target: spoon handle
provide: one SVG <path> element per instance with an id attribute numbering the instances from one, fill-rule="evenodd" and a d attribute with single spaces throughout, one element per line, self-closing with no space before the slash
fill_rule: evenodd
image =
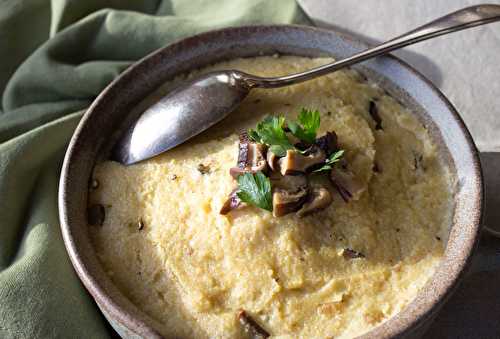
<path id="1" fill-rule="evenodd" d="M 361 52 L 350 57 L 303 72 L 280 77 L 260 77 L 249 75 L 244 77 L 250 87 L 271 88 L 280 87 L 302 82 L 336 71 L 340 69 L 363 61 L 421 41 L 433 38 L 442 35 L 469 28 L 498 21 L 500 20 L 500 5 L 485 4 L 465 8 L 449 14 L 377 46 Z"/>

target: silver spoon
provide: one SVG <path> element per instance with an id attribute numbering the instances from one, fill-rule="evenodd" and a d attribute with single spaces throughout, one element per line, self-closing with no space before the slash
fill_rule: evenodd
<path id="1" fill-rule="evenodd" d="M 143 112 L 139 118 L 124 134 L 114 148 L 112 158 L 124 164 L 132 164 L 153 157 L 182 143 L 210 127 L 221 120 L 236 109 L 253 88 L 273 88 L 286 86 L 306 81 L 336 71 L 340 69 L 412 44 L 441 35 L 500 20 L 500 5 L 478 5 L 456 11 L 382 44 L 347 58 L 300 73 L 279 77 L 265 78 L 234 70 L 219 71 L 203 75 L 181 85 Z"/>

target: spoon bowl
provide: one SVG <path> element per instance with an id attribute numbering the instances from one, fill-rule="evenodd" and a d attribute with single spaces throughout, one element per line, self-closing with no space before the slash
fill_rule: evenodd
<path id="1" fill-rule="evenodd" d="M 167 95 L 144 111 L 135 124 L 129 128 L 118 142 L 113 151 L 112 158 L 124 164 L 129 165 L 157 155 L 180 144 L 210 127 L 224 118 L 238 106 L 244 98 L 249 94 L 250 88 L 245 80 L 242 72 L 234 71 L 223 71 L 210 73 L 185 82 Z"/>

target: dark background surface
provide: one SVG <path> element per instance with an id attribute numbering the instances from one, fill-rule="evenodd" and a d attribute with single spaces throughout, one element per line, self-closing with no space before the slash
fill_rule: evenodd
<path id="1" fill-rule="evenodd" d="M 469 274 L 439 313 L 435 321 L 427 333 L 426 338 L 482 338 L 486 339 L 493 338 L 500 338 L 500 239 L 484 231 L 473 258 L 473 262 Z M 499 229 L 500 223 L 500 153 L 481 153 L 481 160 L 485 184 L 485 199 L 484 224 L 490 227 Z"/>

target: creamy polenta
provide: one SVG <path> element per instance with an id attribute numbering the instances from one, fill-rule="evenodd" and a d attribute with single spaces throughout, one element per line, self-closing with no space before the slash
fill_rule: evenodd
<path id="1" fill-rule="evenodd" d="M 200 338 L 243 338 L 247 336 L 236 316 L 241 309 L 273 337 L 296 338 L 352 337 L 363 334 L 403 309 L 417 294 L 432 274 L 442 255 L 452 217 L 453 178 L 437 152 L 437 148 L 426 129 L 413 114 L 379 88 L 352 70 L 343 70 L 299 85 L 271 90 L 254 90 L 239 109 L 223 122 L 189 142 L 148 161 L 127 167 L 108 160 L 95 166 L 88 206 L 102 205 L 106 214 L 101 225 L 88 227 L 100 261 L 114 283 L 137 306 L 161 325 L 160 331 L 165 337 Z M 248 205 L 223 216 L 218 212 L 236 183 L 227 173 L 237 160 L 238 132 L 252 127 L 268 114 L 282 114 L 292 120 L 303 107 L 319 110 L 322 114 L 319 135 L 334 129 L 348 162 L 364 188 L 359 196 L 346 203 L 337 195 L 329 207 L 312 215 L 300 218 L 295 213 L 275 218 L 270 212 Z M 224 62 L 203 70 L 237 69 L 260 75 L 283 75 L 313 67 L 331 60 L 283 56 L 279 58 L 262 57 Z M 370 105 L 376 104 L 378 117 L 370 113 Z M 345 251 L 363 255 L 349 257 Z"/>

